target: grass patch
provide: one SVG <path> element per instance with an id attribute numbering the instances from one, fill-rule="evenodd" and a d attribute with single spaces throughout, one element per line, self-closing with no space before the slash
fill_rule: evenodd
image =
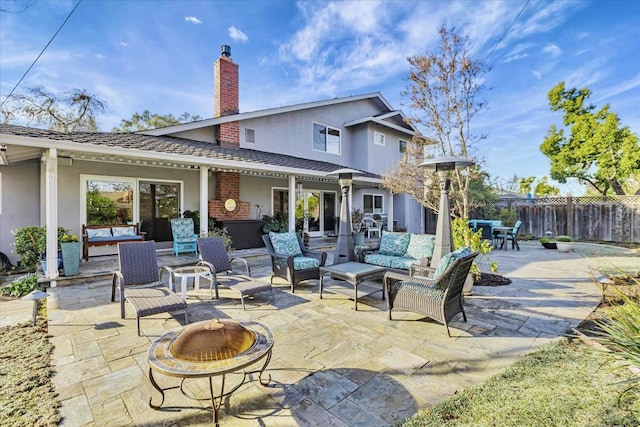
<path id="1" fill-rule="evenodd" d="M 484 383 L 465 390 L 460 394 L 415 415 L 404 422 L 402 427 L 453 426 L 547 426 L 553 425 L 572 426 L 635 426 L 640 425 L 640 391 L 636 390 L 620 395 L 629 386 L 621 383 L 632 377 L 630 371 L 610 369 L 614 362 L 611 355 L 595 351 L 577 341 L 562 340 L 544 347 L 520 360 L 500 374 L 493 377 Z"/>
<path id="2" fill-rule="evenodd" d="M 0 327 L 0 396 L 0 418 L 2 425 L 21 426 L 57 426 L 61 419 L 58 409 L 60 404 L 51 381 L 52 370 L 50 364 L 53 347 L 48 338 L 46 321 L 40 321 L 35 327 L 31 321 L 17 326 L 5 327 Z"/>

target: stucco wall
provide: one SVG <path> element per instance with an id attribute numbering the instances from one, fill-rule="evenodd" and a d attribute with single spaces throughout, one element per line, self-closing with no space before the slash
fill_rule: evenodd
<path id="1" fill-rule="evenodd" d="M 241 122 L 241 147 L 284 154 L 340 164 L 349 166 L 353 165 L 353 160 L 351 147 L 352 139 L 350 130 L 344 127 L 344 123 L 356 119 L 379 113 L 380 111 L 370 99 L 361 101 L 310 109 L 246 120 Z M 312 136 L 313 122 L 339 129 L 341 133 L 341 155 L 312 150 Z M 245 143 L 244 138 L 246 128 L 255 130 L 255 143 Z"/>
<path id="2" fill-rule="evenodd" d="M 12 252 L 15 241 L 10 231 L 22 226 L 35 225 L 40 225 L 39 195 L 40 191 L 40 163 L 37 159 L 12 165 L 0 167 L 0 173 L 2 177 L 2 211 L 0 215 L 0 251 L 7 255 L 13 264 L 17 263 L 19 257 Z"/>

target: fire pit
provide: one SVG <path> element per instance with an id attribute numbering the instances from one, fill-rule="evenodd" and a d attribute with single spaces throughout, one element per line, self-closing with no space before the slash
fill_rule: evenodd
<path id="1" fill-rule="evenodd" d="M 149 402 L 150 407 L 156 410 L 162 409 L 166 390 L 179 388 L 183 395 L 196 400 L 210 400 L 214 424 L 219 426 L 218 413 L 224 397 L 230 395 L 245 383 L 248 374 L 259 372 L 258 378 L 262 386 L 269 385 L 270 378 L 263 380 L 262 375 L 270 360 L 273 346 L 273 335 L 266 326 L 254 321 L 222 320 L 215 319 L 197 323 L 168 332 L 154 341 L 148 351 L 149 375 L 150 383 L 162 394 L 162 400 L 159 405 L 152 404 L 153 397 Z M 205 378 L 209 379 L 210 398 L 200 399 L 188 395 L 183 388 L 184 381 L 189 378 Z M 153 370 L 169 376 L 182 378 L 180 385 L 162 388 L 157 384 L 153 376 Z M 224 391 L 226 374 L 236 373 L 243 370 L 241 382 L 227 392 Z M 249 372 L 244 369 L 266 357 L 265 362 L 261 369 Z M 213 380 L 214 376 L 222 376 L 219 394 L 214 395 Z"/>

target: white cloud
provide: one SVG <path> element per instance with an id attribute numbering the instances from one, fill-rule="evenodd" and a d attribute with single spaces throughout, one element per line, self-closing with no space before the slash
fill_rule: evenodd
<path id="1" fill-rule="evenodd" d="M 535 70 L 531 70 L 531 72 L 536 78 L 536 79 L 540 80 L 542 77 L 542 72 Z"/>
<path id="2" fill-rule="evenodd" d="M 94 57 L 97 59 L 102 60 L 106 59 L 106 56 L 101 54 L 94 54 Z"/>
<path id="3" fill-rule="evenodd" d="M 122 42 L 121 40 L 120 45 L 124 47 L 128 47 L 129 46 L 126 42 Z"/>
<path id="4" fill-rule="evenodd" d="M 201 21 L 197 18 L 193 16 L 189 16 L 184 18 L 186 22 L 188 22 L 197 25 L 202 24 L 202 21 Z"/>
<path id="5" fill-rule="evenodd" d="M 558 56 L 562 54 L 562 51 L 557 45 L 553 44 L 549 44 L 543 48 L 542 52 L 551 54 L 553 56 Z"/>
<path id="6" fill-rule="evenodd" d="M 229 36 L 232 40 L 237 41 L 244 43 L 248 41 L 249 39 L 247 35 L 240 30 L 233 26 L 232 26 L 228 28 L 228 30 Z"/>

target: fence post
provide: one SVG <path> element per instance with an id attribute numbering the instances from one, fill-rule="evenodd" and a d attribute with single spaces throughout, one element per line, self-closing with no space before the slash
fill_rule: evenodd
<path id="1" fill-rule="evenodd" d="M 573 196 L 569 195 L 567 197 L 567 235 L 571 236 L 572 238 L 577 239 L 574 235 L 574 225 L 572 197 Z"/>

